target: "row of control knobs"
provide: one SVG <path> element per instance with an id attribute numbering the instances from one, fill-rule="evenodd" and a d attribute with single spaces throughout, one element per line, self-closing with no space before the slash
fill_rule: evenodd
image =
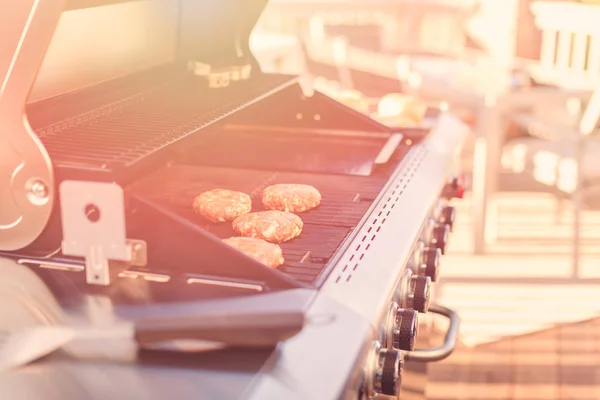
<path id="1" fill-rule="evenodd" d="M 377 341 L 372 354 L 371 365 L 372 370 L 368 392 L 397 397 L 399 393 L 402 379 L 403 356 L 401 351 L 411 351 L 415 349 L 415 345 L 418 334 L 418 313 L 427 313 L 429 305 L 431 284 L 438 279 L 441 256 L 445 253 L 449 235 L 453 228 L 455 217 L 455 208 L 450 206 L 442 205 L 434 213 L 424 235 L 419 242 L 419 247 L 416 249 L 412 267 L 413 273 L 408 276 L 407 289 L 401 296 L 398 303 L 394 302 L 391 307 L 386 330 L 387 334 L 383 344 Z M 461 180 L 455 179 L 448 184 L 447 190 L 453 191 L 453 195 L 448 197 L 462 197 L 463 192 Z"/>

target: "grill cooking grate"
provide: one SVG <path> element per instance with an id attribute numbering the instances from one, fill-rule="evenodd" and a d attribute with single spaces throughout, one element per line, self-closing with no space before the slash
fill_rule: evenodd
<path id="1" fill-rule="evenodd" d="M 226 88 L 216 89 L 207 89 L 205 80 L 188 77 L 181 77 L 146 94 L 131 97 L 106 107 L 102 110 L 96 110 L 51 127 L 37 129 L 38 133 L 54 164 L 58 167 L 81 167 L 94 168 L 112 172 L 131 165 L 231 113 L 253 102 L 261 99 L 291 84 L 295 80 L 287 76 L 269 75 L 255 78 L 251 81 L 239 81 Z"/>
<path id="2" fill-rule="evenodd" d="M 300 215 L 304 222 L 304 229 L 300 237 L 289 242 L 281 244 L 286 262 L 279 270 L 304 283 L 314 283 L 338 248 L 359 222 L 387 181 L 387 176 L 365 177 L 300 173 L 290 173 L 228 168 L 176 165 L 164 168 L 128 189 L 135 194 L 144 196 L 164 205 L 203 228 L 222 238 L 235 235 L 229 223 L 210 223 L 193 212 L 191 205 L 195 196 L 207 190 L 221 188 L 241 191 L 251 195 L 253 202 L 253 211 L 261 210 L 261 193 L 266 186 L 276 183 L 290 183 L 309 184 L 314 186 L 322 193 L 322 201 L 319 207 Z"/>

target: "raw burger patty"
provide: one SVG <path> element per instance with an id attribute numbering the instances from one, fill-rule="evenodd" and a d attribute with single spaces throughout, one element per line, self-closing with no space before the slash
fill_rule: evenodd
<path id="1" fill-rule="evenodd" d="M 274 243 L 281 243 L 292 239 L 300 235 L 303 227 L 303 221 L 296 215 L 288 212 L 278 211 L 262 211 L 243 215 L 237 218 L 233 222 L 233 229 L 242 236 L 247 237 L 259 238 Z"/>
<path id="2" fill-rule="evenodd" d="M 248 256 L 269 267 L 276 268 L 284 263 L 283 253 L 281 247 L 276 244 L 269 243 L 262 239 L 246 237 L 230 237 L 232 238 L 223 239 L 223 242 L 235 248 Z"/>
<path id="3" fill-rule="evenodd" d="M 321 203 L 321 194 L 317 189 L 310 185 L 298 184 L 275 184 L 264 189 L 262 199 L 263 204 L 267 209 L 284 211 L 293 213 L 306 211 L 316 207 Z"/>
<path id="4" fill-rule="evenodd" d="M 234 220 L 236 218 L 251 211 L 251 198 L 247 194 L 240 192 L 222 189 L 215 189 L 201 193 L 194 199 L 193 206 L 194 211 L 206 218 L 214 222 L 221 222 Z"/>

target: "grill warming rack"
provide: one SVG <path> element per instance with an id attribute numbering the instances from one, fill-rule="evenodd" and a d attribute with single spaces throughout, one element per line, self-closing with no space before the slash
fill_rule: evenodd
<path id="1" fill-rule="evenodd" d="M 153 88 L 63 121 L 35 129 L 62 179 L 90 178 L 123 181 L 130 170 L 142 168 L 169 146 L 176 144 L 182 145 L 182 140 L 240 109 L 264 98 L 295 83 L 296 77 L 281 75 L 264 75 L 254 80 L 234 82 L 231 86 L 217 90 L 207 88 L 205 82 L 194 77 L 182 74 L 168 77 L 165 82 Z M 93 93 L 83 93 L 70 101 L 97 99 Z M 137 86 L 139 78 L 121 84 Z M 93 87 L 90 92 L 99 90 Z M 127 90 L 120 89 L 121 93 Z"/>

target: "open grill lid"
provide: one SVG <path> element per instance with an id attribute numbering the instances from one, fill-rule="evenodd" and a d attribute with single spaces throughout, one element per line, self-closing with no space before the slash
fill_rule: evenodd
<path id="1" fill-rule="evenodd" d="M 80 9 L 97 7 L 117 12 L 120 1 L 108 0 L 49 0 L 42 2 L 31 0 L 24 0 L 0 6 L 0 35 L 3 39 L 2 48 L 7 51 L 0 52 L 0 79 L 3 83 L 0 93 L 0 147 L 4 161 L 0 169 L 0 186 L 11 189 L 0 194 L 0 249 L 10 251 L 20 249 L 32 243 L 46 227 L 54 208 L 56 195 L 54 163 L 46 148 L 30 125 L 27 118 L 29 97 L 36 82 L 51 42 L 65 12 L 80 13 Z M 203 63 L 216 67 L 251 65 L 254 71 L 259 67 L 249 49 L 249 36 L 268 0 L 219 0 L 207 1 L 185 0 L 161 0 L 160 5 L 176 9 L 178 18 L 173 21 L 175 60 L 186 65 L 191 61 Z M 61 134 L 63 128 L 86 122 L 80 116 L 94 111 L 98 106 L 92 105 L 89 110 L 82 110 L 61 121 L 53 121 L 54 134 Z M 210 124 L 241 107 L 235 105 L 227 110 L 219 106 L 220 115 L 210 116 Z M 78 79 L 77 72 L 67 70 L 73 82 Z M 263 88 L 256 88 L 253 99 L 266 95 L 258 92 Z M 107 68 L 104 60 L 91 69 Z M 133 59 L 124 59 L 124 63 L 142 61 Z M 59 64 L 51 67 L 64 70 Z M 65 48 L 70 43 L 59 43 Z M 87 38 L 77 39 L 79 44 Z M 110 25 L 102 28 L 109 31 Z"/>
<path id="2" fill-rule="evenodd" d="M 259 67 L 251 53 L 249 42 L 250 35 L 269 0 L 172 0 L 179 8 L 179 21 L 180 25 L 178 49 L 178 58 L 187 61 L 196 61 L 216 67 L 226 67 L 249 63 L 254 67 Z M 138 1 L 143 0 L 66 0 L 65 11 Z"/>

